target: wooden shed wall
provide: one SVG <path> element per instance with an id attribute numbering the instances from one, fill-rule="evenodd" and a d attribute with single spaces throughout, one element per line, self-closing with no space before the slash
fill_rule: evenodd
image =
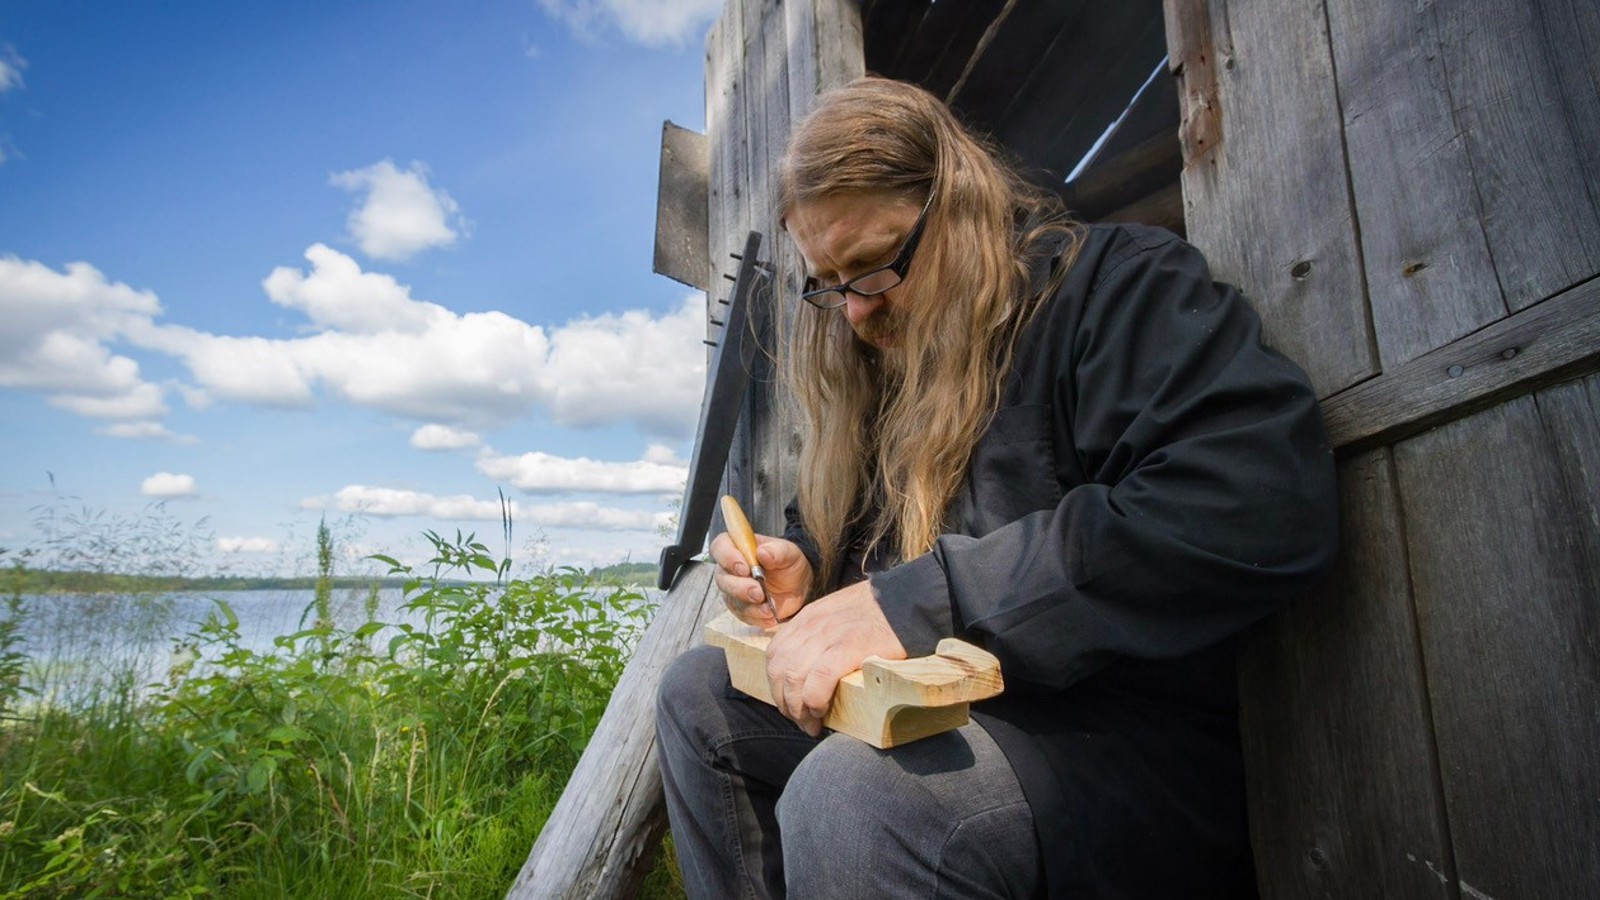
<path id="1" fill-rule="evenodd" d="M 1334 0 L 1269 5 L 1247 0 L 1167 0 L 1168 42 L 1183 101 L 1185 214 L 1190 238 L 1207 253 L 1219 278 L 1243 285 L 1262 310 L 1270 340 L 1305 364 L 1319 390 L 1340 454 L 1344 555 L 1336 579 L 1318 594 L 1249 638 L 1241 671 L 1254 838 L 1265 897 L 1592 898 L 1600 878 L 1600 375 L 1600 12 L 1593 3 L 1505 0 L 1422 4 Z"/>
<path id="2" fill-rule="evenodd" d="M 1339 460 L 1344 550 L 1338 573 L 1320 593 L 1247 637 L 1241 671 L 1254 838 L 1264 897 L 1590 897 L 1600 877 L 1600 374 L 1600 13 L 1592 2 L 1484 0 L 1451 3 L 1339 0 L 1164 0 L 1164 33 L 1181 108 L 1182 222 L 1223 279 L 1243 285 L 1262 311 L 1270 341 L 1304 364 L 1320 392 Z M 794 277 L 794 262 L 771 222 L 769 173 L 789 124 L 811 96 L 802 86 L 848 76 L 866 66 L 937 87 L 969 117 L 1030 153 L 1065 145 L 1069 127 L 1027 117 L 1026 84 L 1064 84 L 1056 65 L 1028 55 L 1086 46 L 1084 36 L 1118 16 L 1124 38 L 1149 22 L 1086 2 L 730 1 L 707 43 L 711 267 L 715 283 L 749 227 L 763 231 L 780 278 Z M 761 531 L 774 530 L 793 485 L 794 432 L 762 371 L 727 476 Z M 1115 197 L 1132 171 L 1109 163 L 1100 189 Z M 1023 158 L 1059 175 L 1061 159 Z M 1171 132 L 1143 149 L 1158 159 Z M 1016 93 L 994 93 L 1012 77 Z"/>

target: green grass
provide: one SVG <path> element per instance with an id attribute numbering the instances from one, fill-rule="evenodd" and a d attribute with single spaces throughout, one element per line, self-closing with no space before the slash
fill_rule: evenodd
<path id="1" fill-rule="evenodd" d="M 165 683 L 148 688 L 129 677 L 105 677 L 65 694 L 72 702 L 42 702 L 24 689 L 27 660 L 16 624 L 29 613 L 16 592 L 0 608 L 0 899 L 73 897 L 355 898 L 370 897 L 501 898 L 511 884 L 595 727 L 648 612 L 643 596 L 621 586 L 598 588 L 576 569 L 507 580 L 508 567 L 470 537 L 447 541 L 430 534 L 437 554 L 429 573 L 420 576 L 389 559 L 417 625 L 362 622 L 350 628 L 322 618 L 304 631 L 279 637 L 270 652 L 253 651 L 241 641 L 236 617 L 225 602 L 184 640 L 199 656 L 178 661 Z M 649 875 L 643 897 L 683 896 L 665 857 Z"/>

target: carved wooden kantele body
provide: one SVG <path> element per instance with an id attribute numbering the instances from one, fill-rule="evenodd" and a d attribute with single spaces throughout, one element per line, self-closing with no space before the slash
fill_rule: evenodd
<path id="1" fill-rule="evenodd" d="M 868 657 L 861 669 L 842 678 L 823 724 L 826 728 L 856 737 L 882 750 L 959 727 L 968 721 L 969 703 L 997 695 L 1004 689 L 997 658 L 982 649 L 951 637 L 940 642 L 934 655 L 897 661 Z M 773 704 L 766 674 L 766 650 L 772 635 L 725 613 L 705 625 L 706 642 L 724 648 L 733 686 L 751 697 Z"/>

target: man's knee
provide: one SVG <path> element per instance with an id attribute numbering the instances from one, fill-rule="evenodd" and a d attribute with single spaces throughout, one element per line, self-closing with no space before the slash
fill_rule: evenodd
<path id="1" fill-rule="evenodd" d="M 674 660 L 663 673 L 656 695 L 656 711 L 658 732 L 665 732 L 669 727 L 680 732 L 693 727 L 694 723 L 705 721 L 712 709 L 725 695 L 728 679 L 725 655 L 720 648 L 702 645 L 689 649 Z"/>
<path id="2" fill-rule="evenodd" d="M 1004 758 L 985 735 L 951 732 L 888 751 L 880 751 L 856 740 L 836 735 L 823 742 L 796 770 L 779 801 L 778 815 L 791 887 L 815 896 L 826 896 L 826 885 L 855 885 L 838 896 L 885 896 L 883 885 L 895 885 L 907 895 L 924 895 L 937 889 L 954 896 L 1029 896 L 1039 871 L 1031 819 L 1020 789 Z"/>
<path id="3" fill-rule="evenodd" d="M 803 849 L 807 854 L 821 853 L 811 858 L 833 858 L 824 845 L 834 841 L 871 842 L 887 820 L 876 814 L 891 805 L 898 768 L 881 752 L 858 740 L 836 735 L 825 740 L 800 763 L 787 784 L 778 805 L 778 815 L 786 851 Z"/>

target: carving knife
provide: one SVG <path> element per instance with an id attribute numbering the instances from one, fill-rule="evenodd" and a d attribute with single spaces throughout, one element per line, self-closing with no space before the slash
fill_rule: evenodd
<path id="1" fill-rule="evenodd" d="M 732 495 L 724 495 L 721 499 L 721 510 L 730 538 L 749 566 L 753 577 L 761 587 L 765 604 L 775 623 L 779 622 L 778 614 L 765 582 L 765 573 L 756 560 L 756 543 L 754 531 L 737 500 Z"/>

